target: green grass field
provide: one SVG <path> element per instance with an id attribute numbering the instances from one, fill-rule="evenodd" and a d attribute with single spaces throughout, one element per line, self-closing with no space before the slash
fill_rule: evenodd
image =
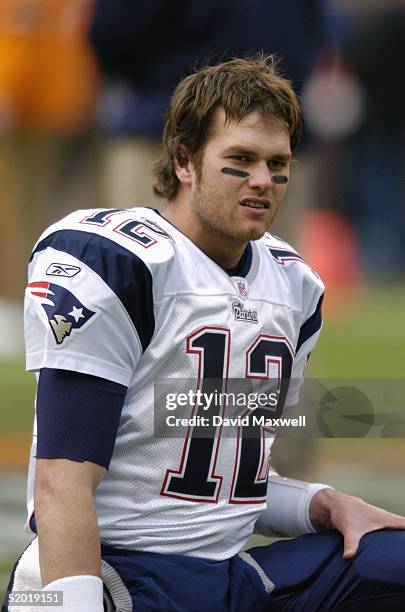
<path id="1" fill-rule="evenodd" d="M 330 317 L 326 314 L 324 327 L 316 349 L 311 357 L 311 372 L 315 377 L 334 378 L 405 378 L 405 287 L 382 287 L 365 290 L 357 303 L 340 316 L 336 315 Z"/>
<path id="2" fill-rule="evenodd" d="M 33 374 L 25 372 L 23 358 L 19 360 L 7 361 L 0 361 L 0 387 L 2 402 L 1 435 L 13 433 L 26 433 L 30 431 L 32 426 L 33 408 L 33 401 L 35 389 L 35 378 Z"/>
<path id="3" fill-rule="evenodd" d="M 328 316 L 318 345 L 311 358 L 310 365 L 310 376 L 328 378 L 405 378 L 405 289 L 400 287 L 381 287 L 365 291 L 357 304 L 340 315 Z M 374 503 L 381 504 L 396 512 L 405 513 L 405 479 L 404 475 L 405 443 L 404 439 L 373 439 L 353 440 L 323 439 L 314 442 L 314 473 L 307 476 L 313 480 L 322 478 L 353 493 L 364 495 Z M 34 377 L 25 373 L 22 360 L 0 362 L 0 395 L 2 402 L 0 461 L 0 469 L 22 469 L 26 462 L 26 453 L 32 425 L 33 411 Z M 14 556 L 2 557 L 0 552 L 0 594 L 4 587 Z"/>

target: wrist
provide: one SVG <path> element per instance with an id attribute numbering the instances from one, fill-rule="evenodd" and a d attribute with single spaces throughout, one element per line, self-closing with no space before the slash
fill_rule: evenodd
<path id="1" fill-rule="evenodd" d="M 315 493 L 309 504 L 309 520 L 316 531 L 320 531 L 327 530 L 332 528 L 331 519 L 331 510 L 336 500 L 338 493 L 334 488 L 325 488 Z"/>
<path id="2" fill-rule="evenodd" d="M 322 490 L 330 486 L 319 483 L 310 483 L 287 478 L 276 475 L 271 475 L 268 480 L 267 503 L 267 508 L 260 515 L 255 525 L 255 532 L 264 535 L 286 535 L 295 537 L 307 533 L 312 533 L 316 530 L 310 520 L 309 509 L 310 504 L 314 496 Z"/>
<path id="3" fill-rule="evenodd" d="M 86 609 L 86 612 L 103 612 L 103 582 L 99 577 L 92 575 L 79 575 L 66 577 L 55 580 L 48 584 L 43 589 L 44 592 L 51 591 L 62 592 L 63 598 L 63 605 L 62 609 L 71 612 L 82 612 Z"/>

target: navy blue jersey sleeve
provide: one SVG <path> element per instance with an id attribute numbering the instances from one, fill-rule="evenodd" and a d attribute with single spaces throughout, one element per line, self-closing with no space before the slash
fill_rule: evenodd
<path id="1" fill-rule="evenodd" d="M 298 353 L 302 345 L 313 336 L 319 332 L 322 326 L 322 306 L 324 295 L 323 293 L 318 301 L 315 311 L 311 314 L 303 324 L 300 329 L 299 337 L 296 348 L 296 353 Z"/>
<path id="2" fill-rule="evenodd" d="M 321 309 L 323 300 L 323 292 L 317 302 L 314 310 L 307 317 L 300 328 L 299 335 L 296 347 L 296 353 L 294 361 L 291 379 L 285 405 L 288 406 L 297 404 L 301 387 L 303 382 L 305 368 L 311 353 L 316 343 L 320 333 L 322 325 L 322 313 Z"/>
<path id="3" fill-rule="evenodd" d="M 55 459 L 62 458 L 77 461 L 91 461 L 108 469 L 113 452 L 116 437 L 122 409 L 126 395 L 127 387 L 112 381 L 94 376 L 71 371 L 43 368 L 40 373 L 37 394 L 37 458 Z"/>

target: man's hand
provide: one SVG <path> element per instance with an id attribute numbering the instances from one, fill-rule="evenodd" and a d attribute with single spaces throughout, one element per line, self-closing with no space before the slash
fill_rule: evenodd
<path id="1" fill-rule="evenodd" d="M 360 540 L 366 533 L 381 529 L 405 529 L 405 518 L 369 504 L 359 498 L 342 493 L 333 489 L 325 489 L 315 494 L 309 506 L 309 516 L 312 524 L 317 531 L 328 529 L 336 529 L 341 532 L 344 538 L 344 549 L 343 558 L 348 559 L 352 558 L 357 552 Z"/>

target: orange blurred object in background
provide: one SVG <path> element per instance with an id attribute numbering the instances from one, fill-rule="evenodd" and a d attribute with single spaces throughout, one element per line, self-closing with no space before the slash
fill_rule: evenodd
<path id="1" fill-rule="evenodd" d="M 86 39 L 87 29 L 91 20 L 93 2 L 89 0 L 0 0 L 0 133 L 23 131 L 63 133 L 74 133 L 87 127 L 93 115 L 98 83 L 98 73 L 94 57 Z"/>
<path id="2" fill-rule="evenodd" d="M 361 284 L 361 276 L 357 239 L 350 224 L 343 215 L 336 211 L 323 209 L 314 209 L 306 212 L 300 224 L 299 239 L 299 250 L 319 274 L 326 286 L 324 305 L 324 310 L 327 315 L 337 316 L 346 312 L 357 305 L 360 296 Z"/>

